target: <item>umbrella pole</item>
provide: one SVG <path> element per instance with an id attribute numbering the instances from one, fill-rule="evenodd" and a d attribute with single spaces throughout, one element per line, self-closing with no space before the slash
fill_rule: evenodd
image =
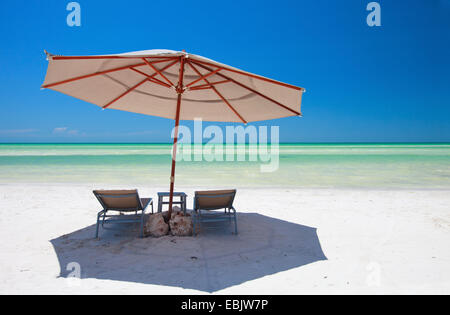
<path id="1" fill-rule="evenodd" d="M 181 99 L 181 94 L 178 94 L 177 108 L 177 112 L 175 126 L 175 131 L 173 147 L 172 156 L 172 164 L 171 171 L 170 184 L 170 188 L 169 205 L 168 220 L 170 220 L 172 212 L 173 199 L 174 187 L 175 176 L 176 160 L 177 145 L 178 139 L 179 116 L 180 111 Z"/>
<path id="2" fill-rule="evenodd" d="M 170 220 L 172 212 L 175 175 L 176 161 L 177 146 L 178 140 L 178 134 L 180 115 L 181 103 L 182 95 L 184 91 L 183 86 L 184 68 L 185 58 L 183 55 L 180 59 L 180 69 L 178 85 L 176 89 L 178 94 L 177 102 L 176 117 L 175 122 L 174 141 L 172 155 L 172 162 L 170 182 L 169 210 L 168 213 L 168 220 Z"/>

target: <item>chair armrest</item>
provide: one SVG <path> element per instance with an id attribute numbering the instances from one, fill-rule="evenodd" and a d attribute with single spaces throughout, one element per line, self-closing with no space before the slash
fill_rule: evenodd
<path id="1" fill-rule="evenodd" d="M 142 207 L 142 211 L 144 211 L 145 213 L 146 208 L 153 203 L 153 199 L 151 198 L 141 198 L 140 200 Z"/>

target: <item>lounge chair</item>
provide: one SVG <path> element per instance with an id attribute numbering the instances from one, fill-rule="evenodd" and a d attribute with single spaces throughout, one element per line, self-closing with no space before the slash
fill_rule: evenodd
<path id="1" fill-rule="evenodd" d="M 234 220 L 234 229 L 236 236 L 238 232 L 237 227 L 236 209 L 233 206 L 233 202 L 236 194 L 236 190 L 221 190 L 219 191 L 199 191 L 195 192 L 194 203 L 193 230 L 194 235 L 196 235 L 196 229 L 198 225 L 207 222 L 231 221 Z M 222 208 L 226 212 L 219 212 L 214 210 L 221 210 Z"/>
<path id="2" fill-rule="evenodd" d="M 140 237 L 143 237 L 144 220 L 146 208 L 151 205 L 153 214 L 153 202 L 152 198 L 140 198 L 137 190 L 96 190 L 92 191 L 104 209 L 98 213 L 97 218 L 96 235 L 94 236 L 98 239 L 100 222 L 101 222 L 102 228 L 107 229 L 104 224 L 129 223 L 140 223 Z M 108 212 L 118 212 L 118 214 L 108 214 Z"/>

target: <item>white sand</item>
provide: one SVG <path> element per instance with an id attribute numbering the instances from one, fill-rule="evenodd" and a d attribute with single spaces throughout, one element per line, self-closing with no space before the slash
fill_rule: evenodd
<path id="1" fill-rule="evenodd" d="M 239 189 L 235 205 L 239 212 L 239 236 L 231 235 L 229 227 L 224 226 L 222 231 L 205 230 L 196 238 L 184 238 L 136 239 L 133 233 L 104 232 L 101 241 L 93 240 L 94 224 L 99 207 L 91 192 L 94 187 L 75 185 L 1 185 L 0 190 L 0 294 L 46 294 L 84 294 L 101 293 L 124 294 L 202 294 L 211 292 L 225 294 L 351 294 L 391 294 L 395 293 L 450 294 L 450 191 L 407 191 L 256 189 Z M 66 267 L 68 262 L 79 262 L 83 280 L 72 282 L 59 275 L 67 275 Z M 140 187 L 141 196 L 154 196 L 165 188 Z M 188 208 L 192 206 L 192 189 L 182 189 L 190 195 Z"/>

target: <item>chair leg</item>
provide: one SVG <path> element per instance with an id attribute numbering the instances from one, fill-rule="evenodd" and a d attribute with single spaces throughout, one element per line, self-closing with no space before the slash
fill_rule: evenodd
<path id="1" fill-rule="evenodd" d="M 99 231 L 100 219 L 103 212 L 104 211 L 102 211 L 98 213 L 97 218 L 96 231 L 95 238 L 98 239 Z"/>
<path id="2" fill-rule="evenodd" d="M 140 238 L 144 238 L 144 224 L 145 212 L 143 209 L 141 217 L 140 232 Z"/>
<path id="3" fill-rule="evenodd" d="M 158 213 L 161 213 L 162 211 L 162 201 L 163 203 L 162 197 L 159 196 L 158 199 Z"/>
<path id="4" fill-rule="evenodd" d="M 235 235 L 239 234 L 238 233 L 237 224 L 237 218 L 236 211 L 234 211 L 234 219 L 235 231 Z"/>
<path id="5" fill-rule="evenodd" d="M 198 235 L 196 233 L 196 215 L 195 210 L 192 215 L 193 215 L 192 219 L 193 225 L 193 236 L 194 236 Z"/>
<path id="6" fill-rule="evenodd" d="M 103 215 L 102 219 L 101 220 L 101 224 L 102 228 L 104 228 L 104 224 L 106 219 L 106 213 L 108 212 L 104 211 L 102 215 Z"/>

